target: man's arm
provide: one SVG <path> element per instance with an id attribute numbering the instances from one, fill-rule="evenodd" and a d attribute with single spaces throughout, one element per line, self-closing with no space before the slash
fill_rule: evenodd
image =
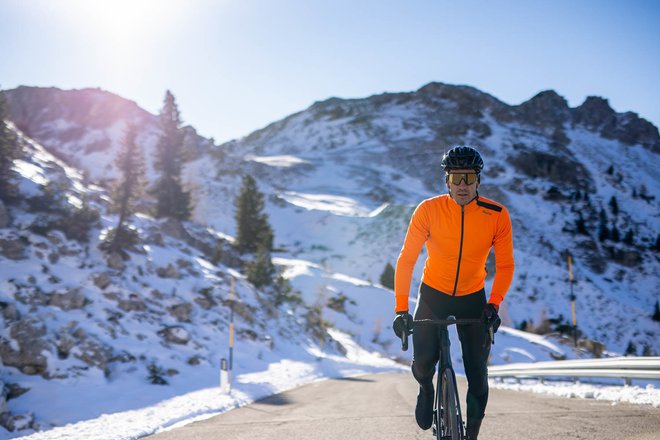
<path id="1" fill-rule="evenodd" d="M 497 231 L 493 243 L 495 255 L 496 269 L 489 301 L 488 302 L 495 305 L 498 309 L 505 296 L 513 279 L 514 269 L 514 264 L 513 243 L 511 221 L 507 208 L 503 208 L 498 219 Z"/>
<path id="2" fill-rule="evenodd" d="M 428 210 L 423 201 L 416 209 L 412 216 L 402 249 L 397 260 L 395 275 L 395 312 L 399 312 L 408 311 L 408 303 L 409 293 L 413 271 L 420 252 L 429 235 L 429 229 L 430 221 Z"/>

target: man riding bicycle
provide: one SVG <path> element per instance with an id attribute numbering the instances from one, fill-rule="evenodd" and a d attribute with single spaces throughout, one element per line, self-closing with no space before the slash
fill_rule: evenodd
<path id="1" fill-rule="evenodd" d="M 444 171 L 448 193 L 422 201 L 414 211 L 396 267 L 395 276 L 396 316 L 392 325 L 398 337 L 411 332 L 413 318 L 408 312 L 408 300 L 413 270 L 422 247 L 426 245 L 428 256 L 426 260 L 413 319 L 442 319 L 452 314 L 457 318 L 481 318 L 485 325 L 461 325 L 457 328 L 462 349 L 464 368 L 468 383 L 467 400 L 467 439 L 477 440 L 488 398 L 487 363 L 491 344 L 484 345 L 484 337 L 489 325 L 495 332 L 500 322 L 498 311 L 512 280 L 514 271 L 513 245 L 511 222 L 507 209 L 501 204 L 479 196 L 480 174 L 485 164 L 476 148 L 458 146 L 451 149 L 443 156 L 441 164 Z M 413 351 L 412 372 L 420 387 L 415 413 L 417 424 L 423 429 L 429 429 L 433 422 L 434 385 L 432 381 L 438 361 L 439 341 L 436 329 L 427 326 L 416 328 L 413 334 Z M 486 274 L 485 263 L 492 247 L 495 253 L 496 271 L 488 303 L 484 289 Z"/>

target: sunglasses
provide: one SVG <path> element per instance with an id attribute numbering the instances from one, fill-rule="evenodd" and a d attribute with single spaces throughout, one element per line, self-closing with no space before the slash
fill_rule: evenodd
<path id="1" fill-rule="evenodd" d="M 471 185 L 478 181 L 478 174 L 474 173 L 447 173 L 447 179 L 451 184 L 458 185 L 464 180 L 467 185 Z"/>

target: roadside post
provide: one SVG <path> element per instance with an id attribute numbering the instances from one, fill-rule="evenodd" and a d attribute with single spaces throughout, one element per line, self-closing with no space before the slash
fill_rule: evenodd
<path id="1" fill-rule="evenodd" d="M 228 387 L 229 393 L 231 390 L 232 383 L 233 365 L 233 356 L 234 334 L 234 309 L 235 287 L 235 281 L 233 276 L 231 276 L 230 281 L 230 318 L 229 341 L 229 354 L 228 377 Z"/>
<path id="2" fill-rule="evenodd" d="M 573 286 L 575 282 L 573 275 L 572 268 L 572 256 L 569 252 L 568 257 L 568 267 L 569 275 L 570 295 L 571 306 L 572 320 L 572 325 L 574 344 L 577 348 L 577 342 L 578 338 L 577 333 L 577 327 L 576 310 L 575 303 L 576 297 L 574 293 Z"/>
<path id="3" fill-rule="evenodd" d="M 222 358 L 220 362 L 220 382 L 221 392 L 228 393 L 230 389 L 228 370 L 228 363 L 226 358 Z"/>

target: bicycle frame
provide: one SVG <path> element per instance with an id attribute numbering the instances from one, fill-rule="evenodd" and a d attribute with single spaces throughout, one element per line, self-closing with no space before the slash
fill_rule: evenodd
<path id="1" fill-rule="evenodd" d="M 437 374 L 436 396 L 434 406 L 434 435 L 438 439 L 461 440 L 465 438 L 465 433 L 459 399 L 455 373 L 451 362 L 450 343 L 448 326 L 455 324 L 484 324 L 481 319 L 457 319 L 452 315 L 443 320 L 434 320 L 426 319 L 413 321 L 413 328 L 420 325 L 438 325 L 439 347 L 439 360 Z M 489 327 L 484 346 L 490 343 L 494 343 L 494 335 L 492 327 Z M 406 351 L 408 343 L 407 335 L 402 335 L 402 348 Z M 447 383 L 443 389 L 442 377 L 447 377 Z M 443 407 L 443 402 L 451 402 L 448 409 Z"/>

